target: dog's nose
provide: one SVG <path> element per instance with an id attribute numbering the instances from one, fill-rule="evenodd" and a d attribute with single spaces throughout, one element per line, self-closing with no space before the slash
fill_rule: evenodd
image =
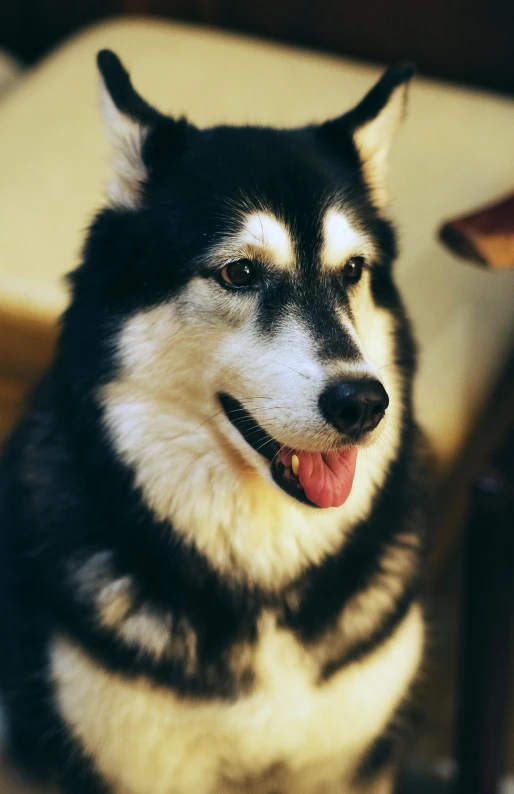
<path id="1" fill-rule="evenodd" d="M 372 379 L 361 380 L 340 380 L 326 388 L 320 397 L 319 404 L 324 417 L 340 431 L 354 438 L 372 430 L 380 423 L 389 404 L 389 398 L 383 386 L 378 380 Z"/>

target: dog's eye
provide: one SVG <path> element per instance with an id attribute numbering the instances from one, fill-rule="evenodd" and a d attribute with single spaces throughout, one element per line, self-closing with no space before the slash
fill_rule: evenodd
<path id="1" fill-rule="evenodd" d="M 219 277 L 224 284 L 235 289 L 239 289 L 247 287 L 253 284 L 256 278 L 255 267 L 249 259 L 242 259 L 226 264 L 219 272 Z"/>
<path id="2" fill-rule="evenodd" d="M 349 259 L 345 264 L 343 268 L 343 274 L 344 280 L 348 283 L 356 283 L 361 277 L 364 264 L 364 258 L 360 256 L 356 256 Z"/>

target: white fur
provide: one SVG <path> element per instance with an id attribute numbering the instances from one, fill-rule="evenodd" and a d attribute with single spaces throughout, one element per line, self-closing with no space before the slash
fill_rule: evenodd
<path id="1" fill-rule="evenodd" d="M 339 793 L 347 790 L 348 781 L 365 749 L 383 730 L 417 670 L 424 638 L 420 610 L 415 605 L 393 635 L 367 658 L 342 670 L 323 686 L 318 686 L 312 658 L 287 631 L 278 628 L 272 614 L 265 615 L 260 624 L 256 659 L 257 679 L 255 691 L 234 702 L 185 700 L 142 679 L 129 681 L 101 669 L 66 638 L 57 639 L 51 651 L 51 667 L 61 714 L 107 778 L 116 782 L 115 792 L 137 794 L 227 794 L 273 790 L 268 780 L 267 788 L 251 787 L 246 782 L 262 779 L 285 766 L 280 789 L 285 794 Z"/>
<path id="2" fill-rule="evenodd" d="M 321 261 L 324 268 L 342 268 L 347 260 L 353 256 L 361 256 L 368 255 L 371 259 L 372 247 L 368 239 L 354 228 L 346 214 L 333 207 L 327 210 L 323 222 L 323 242 L 321 254 Z"/>
<path id="3" fill-rule="evenodd" d="M 111 164 L 113 171 L 113 178 L 108 185 L 108 194 L 113 204 L 124 207 L 133 208 L 138 204 L 141 185 L 147 178 L 147 172 L 142 157 L 142 148 L 147 132 L 145 128 L 117 109 L 102 79 L 100 77 L 100 97 L 107 138 L 112 148 L 112 157 Z"/>
<path id="4" fill-rule="evenodd" d="M 387 104 L 377 116 L 354 133 L 354 140 L 362 162 L 365 177 L 376 205 L 380 207 L 387 203 L 386 181 L 388 170 L 388 156 L 394 135 L 402 119 L 405 107 L 408 85 L 404 83 L 398 86 L 393 92 Z"/>
<path id="5" fill-rule="evenodd" d="M 401 379 L 394 364 L 394 317 L 373 304 L 368 270 L 350 295 L 355 324 L 341 313 L 341 329 L 350 332 L 361 353 L 359 361 L 321 361 L 312 333 L 301 317 L 290 313 L 269 336 L 261 334 L 255 322 L 255 300 L 251 295 L 227 293 L 211 279 L 196 278 L 172 301 L 138 313 L 126 322 L 118 338 L 116 377 L 98 392 L 108 432 L 118 455 L 131 467 L 149 509 L 204 555 L 223 576 L 277 590 L 339 548 L 356 522 L 367 516 L 398 449 L 402 416 Z M 352 599 L 328 641 L 305 649 L 267 613 L 260 622 L 256 656 L 250 647 L 238 648 L 230 659 L 233 669 L 250 664 L 256 670 L 256 685 L 250 694 L 230 703 L 183 699 L 142 679 L 129 682 L 100 669 L 64 637 L 53 646 L 52 667 L 62 713 L 106 777 L 120 782 L 115 794 L 268 794 L 274 787 L 287 794 L 335 794 L 352 791 L 350 780 L 363 753 L 383 730 L 408 687 L 420 660 L 423 630 L 420 610 L 416 605 L 391 637 L 372 653 L 319 684 L 320 666 L 374 629 L 394 605 L 399 583 L 413 561 L 413 553 L 390 550 L 366 593 Z M 347 502 L 338 509 L 318 510 L 295 502 L 273 483 L 268 462 L 247 444 L 222 411 L 215 394 L 225 390 L 242 402 L 267 432 L 292 448 L 324 450 L 339 443 L 339 435 L 324 422 L 318 407 L 319 394 L 329 379 L 355 374 L 381 376 L 392 404 L 372 444 L 359 452 L 354 484 Z M 239 232 L 222 245 L 233 254 L 249 243 Z M 149 625 L 134 625 L 133 642 L 146 647 Z M 115 631 L 127 641 L 125 618 Z"/>
<path id="6" fill-rule="evenodd" d="M 352 597 L 346 604 L 336 624 L 329 635 L 325 634 L 320 642 L 312 645 L 311 649 L 319 662 L 324 663 L 340 659 L 342 655 L 357 644 L 373 635 L 374 631 L 384 624 L 385 619 L 393 611 L 398 600 L 404 591 L 405 583 L 417 568 L 419 556 L 419 540 L 416 535 L 403 535 L 397 539 L 397 544 L 387 549 L 380 560 L 379 569 L 367 587 Z"/>
<path id="7" fill-rule="evenodd" d="M 158 616 L 151 608 L 143 606 L 135 614 L 127 616 L 121 623 L 117 633 L 129 646 L 141 648 L 158 659 L 162 657 L 170 647 L 171 637 L 171 618 Z"/>
<path id="8" fill-rule="evenodd" d="M 79 599 L 95 610 L 98 622 L 107 628 L 112 629 L 118 627 L 133 607 L 134 595 L 134 589 L 132 580 L 130 576 L 115 577 L 112 566 L 112 555 L 109 551 L 95 553 L 85 559 L 75 560 L 68 565 L 68 575 Z"/>
<path id="9" fill-rule="evenodd" d="M 289 233 L 283 223 L 269 213 L 259 212 L 250 215 L 246 220 L 242 234 L 243 241 L 261 248 L 276 265 L 284 267 L 292 266 L 293 248 Z"/>
<path id="10" fill-rule="evenodd" d="M 268 341 L 254 329 L 251 298 L 235 298 L 204 278 L 193 281 L 180 299 L 140 313 L 128 321 L 118 342 L 120 373 L 100 394 L 108 430 L 118 454 L 134 471 L 146 501 L 159 519 L 171 521 L 175 530 L 207 557 L 222 574 L 277 590 L 301 573 L 307 565 L 316 564 L 338 549 L 355 523 L 366 517 L 398 448 L 401 420 L 401 395 L 391 366 L 383 369 L 383 380 L 391 401 L 390 413 L 377 434 L 376 442 L 359 453 L 354 484 L 347 502 L 340 508 L 320 510 L 298 503 L 273 484 L 269 463 L 253 450 L 226 418 L 215 396 L 220 391 L 228 391 L 241 401 L 270 435 L 292 448 L 320 450 L 339 444 L 338 434 L 325 423 L 318 409 L 318 398 L 328 378 L 352 371 L 342 360 L 336 368 L 320 364 L 311 335 L 299 317 L 289 317 Z M 391 318 L 387 312 L 372 308 L 370 299 L 362 301 L 366 314 L 362 347 L 377 369 L 392 362 Z M 225 322 L 228 308 L 233 324 Z M 367 367 L 363 352 L 362 373 Z"/>
<path id="11" fill-rule="evenodd" d="M 390 311 L 376 306 L 371 295 L 371 272 L 365 268 L 358 289 L 351 291 L 350 302 L 354 319 L 354 329 L 363 352 L 364 359 L 372 365 L 378 378 L 383 382 L 389 397 L 389 406 L 384 419 L 380 426 L 381 434 L 379 443 L 392 443 L 397 448 L 402 420 L 402 391 L 403 387 L 401 373 L 396 361 L 394 351 L 394 337 L 396 329 L 396 319 Z"/>
<path id="12" fill-rule="evenodd" d="M 116 576 L 112 567 L 112 558 L 110 552 L 97 552 L 86 559 L 69 565 L 69 575 L 79 598 L 89 606 L 101 626 L 114 632 L 117 638 L 129 647 L 137 648 L 157 659 L 179 657 L 189 670 L 196 665 L 196 636 L 184 618 L 173 625 L 170 616 L 144 603 L 137 603 L 134 585 L 130 576 Z"/>
<path id="13" fill-rule="evenodd" d="M 219 267 L 225 263 L 239 259 L 245 258 L 263 263 L 268 267 L 291 270 L 294 266 L 295 249 L 292 234 L 283 221 L 279 220 L 271 211 L 262 209 L 258 211 L 250 208 L 250 204 L 243 199 L 243 208 L 236 206 L 231 208 L 234 214 L 234 220 L 235 230 L 223 238 L 208 251 L 205 257 L 206 263 L 213 267 Z"/>

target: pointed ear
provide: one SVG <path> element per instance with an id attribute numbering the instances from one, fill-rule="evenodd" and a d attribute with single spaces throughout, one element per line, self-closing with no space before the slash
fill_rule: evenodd
<path id="1" fill-rule="evenodd" d="M 323 135 L 331 140 L 332 144 L 337 146 L 337 141 L 343 142 L 349 134 L 357 151 L 372 198 L 378 206 L 382 206 L 387 202 L 386 185 L 388 166 L 388 157 L 394 134 L 404 115 L 409 81 L 415 72 L 412 64 L 404 62 L 391 66 L 357 106 L 343 116 L 325 123 L 320 129 Z"/>
<path id="2" fill-rule="evenodd" d="M 98 53 L 97 62 L 100 74 L 100 85 L 101 103 L 107 136 L 112 148 L 113 155 L 112 159 L 113 177 L 108 186 L 109 198 L 117 205 L 133 208 L 138 205 L 143 184 L 160 169 L 164 171 L 186 146 L 187 133 L 193 129 L 184 119 L 175 120 L 161 113 L 146 102 L 133 87 L 129 75 L 118 58 L 112 51 L 103 50 Z"/>
<path id="3" fill-rule="evenodd" d="M 100 75 L 100 97 L 107 138 L 112 148 L 112 167 L 114 172 L 112 180 L 108 183 L 108 193 L 112 203 L 133 208 L 137 205 L 141 186 L 148 177 L 147 169 L 143 157 L 143 147 L 150 130 L 161 115 L 143 100 L 133 87 L 129 75 L 116 55 L 108 50 L 101 50 L 96 57 Z"/>

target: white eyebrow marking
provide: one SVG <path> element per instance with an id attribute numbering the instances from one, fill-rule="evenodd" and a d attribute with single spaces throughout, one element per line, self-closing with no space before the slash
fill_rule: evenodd
<path id="1" fill-rule="evenodd" d="M 365 253 L 369 248 L 369 242 L 352 227 L 346 216 L 338 210 L 331 208 L 326 213 L 323 224 L 323 244 L 321 256 L 322 265 L 326 267 L 341 267 L 350 256 Z"/>
<path id="2" fill-rule="evenodd" d="M 242 232 L 242 241 L 250 245 L 257 246 L 266 251 L 275 264 L 282 266 L 292 265 L 293 255 L 293 246 L 287 229 L 280 221 L 271 214 L 261 212 L 257 212 L 248 216 Z"/>

